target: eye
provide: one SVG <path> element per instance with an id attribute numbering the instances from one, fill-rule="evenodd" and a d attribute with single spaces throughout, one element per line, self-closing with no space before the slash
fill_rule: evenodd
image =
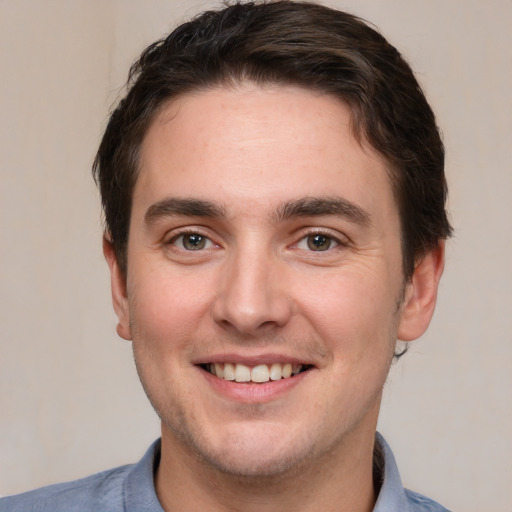
<path id="1" fill-rule="evenodd" d="M 332 237 L 331 236 L 319 233 L 306 236 L 296 245 L 300 249 L 305 249 L 318 252 L 322 251 L 326 251 L 335 247 L 339 245 L 339 242 Z"/>
<path id="2" fill-rule="evenodd" d="M 209 248 L 213 246 L 212 242 L 209 238 L 202 235 L 198 233 L 186 233 L 178 236 L 172 239 L 170 243 L 180 248 L 182 248 L 188 251 L 197 251 Z"/>

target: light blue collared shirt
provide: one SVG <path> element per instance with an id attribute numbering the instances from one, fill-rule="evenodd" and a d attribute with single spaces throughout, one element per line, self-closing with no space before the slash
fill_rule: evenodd
<path id="1" fill-rule="evenodd" d="M 0 512 L 164 512 L 155 492 L 153 475 L 160 458 L 160 440 L 157 440 L 148 450 L 144 456 L 137 464 L 124 466 L 96 474 L 76 481 L 48 486 L 21 494 L 0 499 Z M 383 475 L 379 475 L 382 483 L 375 507 L 373 512 L 449 512 L 444 507 L 426 497 L 408 490 L 404 489 L 392 451 L 383 438 L 377 432 L 376 439 L 383 457 Z"/>

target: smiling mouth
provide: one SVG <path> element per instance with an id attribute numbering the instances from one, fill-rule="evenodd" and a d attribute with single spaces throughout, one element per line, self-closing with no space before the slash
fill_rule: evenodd
<path id="1" fill-rule="evenodd" d="M 270 365 L 264 364 L 257 365 L 253 367 L 237 363 L 211 363 L 207 364 L 201 364 L 200 367 L 216 377 L 229 381 L 234 381 L 238 383 L 263 383 L 291 378 L 312 368 L 312 365 L 287 363 L 283 364 L 278 363 L 274 363 Z"/>

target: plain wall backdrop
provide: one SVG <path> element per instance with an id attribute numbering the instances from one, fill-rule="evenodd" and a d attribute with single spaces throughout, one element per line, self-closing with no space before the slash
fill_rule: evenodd
<path id="1" fill-rule="evenodd" d="M 101 254 L 101 221 L 98 195 L 89 171 L 109 110 L 123 86 L 130 63 L 149 44 L 198 11 L 217 5 L 214 1 L 155 0 L 0 0 L 0 495 L 12 493 L 136 461 L 159 432 L 159 422 L 142 392 L 132 361 L 130 344 L 116 337 L 107 269 Z M 405 485 L 434 498 L 456 512 L 512 511 L 512 257 L 512 2 L 508 0 L 330 0 L 327 5 L 346 9 L 374 22 L 410 61 L 435 111 L 446 142 L 451 217 L 457 234 L 448 247 L 447 262 L 436 314 L 429 331 L 392 370 L 386 390 L 379 428 L 394 448 Z"/>

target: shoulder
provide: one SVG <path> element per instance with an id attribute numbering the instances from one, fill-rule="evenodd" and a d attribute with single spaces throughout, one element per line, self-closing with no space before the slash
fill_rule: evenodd
<path id="1" fill-rule="evenodd" d="M 427 497 L 415 492 L 405 489 L 405 493 L 409 502 L 410 506 L 410 510 L 416 512 L 449 512 L 448 510 L 438 503 Z"/>
<path id="2" fill-rule="evenodd" d="M 132 465 L 127 465 L 92 475 L 85 478 L 69 482 L 52 485 L 17 495 L 0 498 L 0 512 L 76 512 L 82 512 L 103 510 L 111 512 L 124 511 L 123 496 L 123 483 Z"/>
<path id="3" fill-rule="evenodd" d="M 138 512 L 145 510 L 156 512 L 163 512 L 158 500 L 154 486 L 153 475 L 160 458 L 160 440 L 156 440 L 149 448 L 141 460 L 136 464 L 126 465 L 71 482 L 53 485 L 21 494 L 0 499 L 0 512 Z"/>

